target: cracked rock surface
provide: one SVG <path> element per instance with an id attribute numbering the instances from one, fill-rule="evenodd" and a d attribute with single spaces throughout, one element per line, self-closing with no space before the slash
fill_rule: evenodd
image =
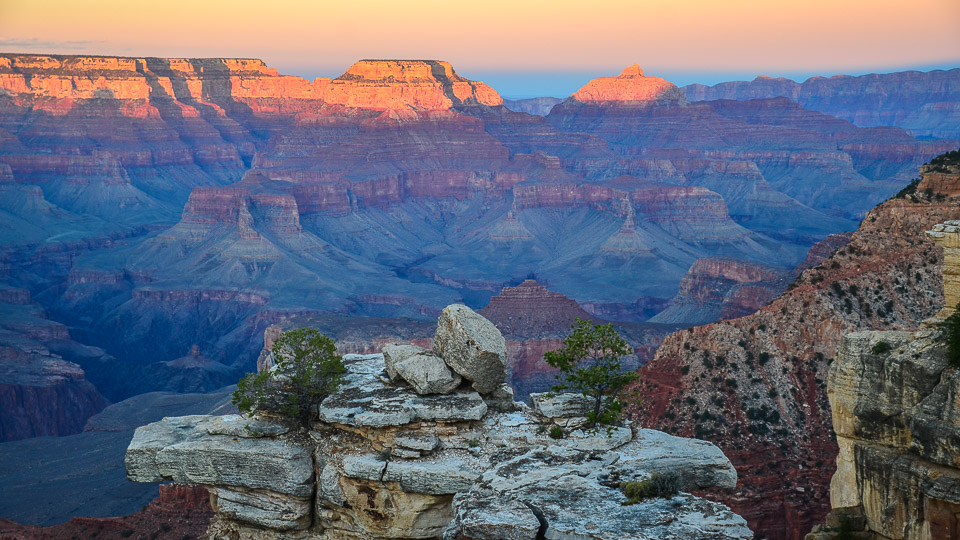
<path id="1" fill-rule="evenodd" d="M 643 480 L 658 472 L 676 472 L 682 490 L 735 486 L 736 472 L 717 447 L 707 442 L 675 437 L 661 432 L 627 426 L 606 430 L 573 429 L 559 440 L 549 437 L 543 404 L 535 411 L 523 403 L 502 403 L 510 394 L 498 395 L 500 382 L 486 398 L 500 404 L 494 408 L 466 383 L 450 393 L 422 395 L 401 376 L 389 377 L 383 355 L 346 355 L 344 384 L 321 404 L 311 430 L 290 430 L 282 421 L 264 416 L 197 416 L 170 418 L 137 429 L 127 453 L 128 477 L 143 482 L 174 480 L 208 486 L 216 513 L 207 535 L 214 539 L 260 538 L 325 539 L 443 538 L 449 540 L 490 539 L 598 539 L 631 538 L 744 539 L 753 537 L 744 520 L 726 507 L 682 492 L 669 499 L 653 498 L 632 506 L 620 506 L 625 499 L 619 482 Z M 563 396 L 556 411 L 574 420 L 581 407 L 562 405 L 577 398 Z M 423 352 L 412 349 L 406 360 Z"/>

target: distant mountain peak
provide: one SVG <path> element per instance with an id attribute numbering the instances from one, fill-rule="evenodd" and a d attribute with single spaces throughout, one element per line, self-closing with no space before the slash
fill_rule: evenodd
<path id="1" fill-rule="evenodd" d="M 580 102 L 622 104 L 644 104 L 665 102 L 686 103 L 686 99 L 678 87 L 670 82 L 658 77 L 645 76 L 643 71 L 638 64 L 633 64 L 622 71 L 618 77 L 600 77 L 590 81 L 570 97 L 574 100 Z"/>
<path id="2" fill-rule="evenodd" d="M 644 73 L 640 66 L 636 63 L 624 69 L 619 76 L 619 78 L 639 77 L 643 77 Z"/>

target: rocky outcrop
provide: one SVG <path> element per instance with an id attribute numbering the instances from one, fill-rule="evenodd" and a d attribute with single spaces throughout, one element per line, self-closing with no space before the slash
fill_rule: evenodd
<path id="1" fill-rule="evenodd" d="M 960 389 L 960 378 L 947 360 L 944 346 L 932 328 L 916 332 L 877 331 L 851 333 L 844 337 L 830 370 L 828 389 L 839 449 L 836 472 L 830 485 L 830 499 L 835 517 L 806 537 L 811 540 L 831 538 L 841 529 L 869 532 L 878 537 L 900 540 L 953 538 L 960 534 L 960 464 L 956 447 L 958 410 L 955 397 Z M 841 516 L 851 513 L 862 516 L 857 523 L 840 523 Z"/>
<path id="2" fill-rule="evenodd" d="M 937 314 L 937 318 L 945 318 L 953 314 L 960 303 L 960 220 L 950 220 L 933 226 L 932 230 L 926 232 L 927 236 L 943 250 L 943 284 L 944 308 Z"/>
<path id="3" fill-rule="evenodd" d="M 452 370 L 473 383 L 472 387 L 482 394 L 490 393 L 501 385 L 506 379 L 507 358 L 505 341 L 499 330 L 489 321 L 466 306 L 458 304 L 446 307 L 441 314 L 434 340 L 434 350 Z"/>
<path id="4" fill-rule="evenodd" d="M 671 306 L 651 318 L 649 322 L 697 325 L 724 319 L 732 319 L 755 312 L 775 298 L 787 286 L 783 281 L 785 272 L 777 268 L 729 258 L 706 258 L 696 260 L 680 283 L 680 289 Z"/>
<path id="5" fill-rule="evenodd" d="M 952 538 L 960 534 L 960 462 L 957 458 L 957 420 L 960 416 L 955 396 L 960 392 L 960 375 L 948 359 L 944 337 L 934 324 L 955 313 L 946 307 L 918 331 L 866 331 L 844 335 L 829 373 L 828 392 L 839 450 L 835 473 L 830 485 L 830 500 L 833 511 L 823 526 L 816 527 L 807 540 L 831 538 L 840 529 L 861 531 L 896 540 Z M 944 293 L 948 301 L 956 286 L 949 280 L 960 268 L 955 252 L 960 238 L 960 221 L 952 220 L 934 226 L 926 235 L 944 250 Z M 850 515 L 858 518 L 852 525 Z"/>
<path id="6" fill-rule="evenodd" d="M 294 538 L 425 538 L 466 539 L 497 538 L 561 538 L 608 539 L 624 537 L 752 538 L 744 520 L 725 507 L 685 493 L 713 486 L 733 487 L 737 473 L 716 446 L 651 430 L 615 427 L 608 431 L 589 431 L 576 427 L 579 409 L 539 399 L 536 413 L 522 403 L 500 402 L 463 387 L 453 394 L 422 396 L 386 376 L 384 356 L 344 356 L 347 372 L 343 386 L 323 401 L 309 431 L 293 431 L 278 420 L 260 416 L 193 416 L 169 418 L 137 429 L 128 449 L 125 462 L 130 479 L 143 482 L 170 480 L 207 485 L 216 514 L 206 534 L 214 538 L 283 536 Z M 674 474 L 682 491 L 670 500 L 651 498 L 629 507 L 619 506 L 626 498 L 618 488 L 621 482 L 646 480 L 654 473 Z M 570 421 L 566 435 L 558 440 L 547 434 L 543 414 L 559 415 Z M 459 312 L 442 316 L 437 335 L 444 335 L 444 317 L 480 317 Z M 451 354 L 471 354 L 461 347 L 443 350 L 447 364 Z M 480 361 L 502 366 L 499 357 L 480 356 Z M 403 357 L 395 347 L 391 356 Z"/>
<path id="7" fill-rule="evenodd" d="M 576 301 L 556 292 L 549 290 L 531 278 L 514 287 L 505 287 L 478 313 L 493 322 L 501 332 L 516 336 L 535 336 L 567 330 L 578 319 L 589 320 L 593 318 Z"/>
<path id="8" fill-rule="evenodd" d="M 724 500 L 744 516 L 758 534 L 780 539 L 801 539 L 829 510 L 827 493 L 836 452 L 826 387 L 830 364 L 844 333 L 874 329 L 913 330 L 943 307 L 939 249 L 924 237 L 924 231 L 943 221 L 960 218 L 957 202 L 950 189 L 958 175 L 943 173 L 945 178 L 924 173 L 929 191 L 905 191 L 869 212 L 847 245 L 816 266 L 803 271 L 785 293 L 753 315 L 694 328 L 668 336 L 652 361 L 643 367 L 640 392 L 644 397 L 641 417 L 649 426 L 679 435 L 693 435 L 716 442 L 741 472 L 739 487 Z"/>
<path id="9" fill-rule="evenodd" d="M 639 65 L 635 64 L 623 70 L 618 77 L 601 77 L 590 81 L 571 96 L 571 99 L 585 103 L 594 103 L 613 102 L 619 105 L 627 104 L 634 105 L 649 103 L 669 103 L 682 104 L 686 103 L 686 99 L 682 92 L 674 84 L 657 77 L 645 76 Z"/>
<path id="10" fill-rule="evenodd" d="M 9 441 L 41 436 L 60 436 L 81 432 L 87 420 L 106 406 L 108 402 L 87 379 L 84 370 L 57 352 L 69 354 L 79 352 L 87 356 L 102 357 L 104 352 L 91 348 L 86 348 L 71 340 L 66 327 L 47 318 L 46 313 L 37 305 L 29 301 L 29 294 L 10 294 L 12 304 L 0 302 L 0 441 Z"/>
<path id="11" fill-rule="evenodd" d="M 960 69 L 925 71 L 914 71 L 856 76 L 839 75 L 831 77 L 813 77 L 801 83 L 783 78 L 774 78 L 762 75 L 751 81 L 724 82 L 710 87 L 696 84 L 681 88 L 687 98 L 694 101 L 723 99 L 744 100 L 785 96 L 810 109 L 827 113 L 860 126 L 899 126 L 910 130 L 918 136 L 949 138 L 960 138 L 955 117 L 960 96 Z"/>
<path id="12" fill-rule="evenodd" d="M 402 117 L 405 109 L 448 109 L 455 106 L 483 105 L 490 106 L 502 105 L 503 101 L 497 92 L 483 83 L 471 81 L 459 76 L 448 62 L 429 60 L 361 60 L 353 65 L 342 75 L 323 87 L 324 102 L 351 107 L 380 110 L 394 110 Z"/>

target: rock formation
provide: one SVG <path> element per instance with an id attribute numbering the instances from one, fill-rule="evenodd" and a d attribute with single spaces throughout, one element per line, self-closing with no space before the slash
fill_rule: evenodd
<path id="1" fill-rule="evenodd" d="M 128 477 L 141 482 L 171 480 L 203 485 L 210 489 L 215 516 L 207 533 L 212 538 L 376 538 L 515 539 L 556 538 L 612 539 L 625 537 L 752 538 L 744 520 L 725 507 L 686 493 L 712 486 L 733 487 L 737 473 L 714 445 L 645 429 L 614 427 L 609 433 L 576 428 L 582 409 L 548 397 L 537 398 L 533 409 L 495 392 L 484 397 L 465 386 L 449 394 L 420 395 L 404 383 L 392 383 L 387 373 L 383 355 L 346 355 L 347 374 L 343 386 L 321 403 L 311 430 L 296 432 L 280 421 L 263 416 L 190 416 L 165 419 L 138 429 L 126 453 Z M 654 497 L 631 506 L 620 506 L 627 499 L 618 488 L 621 482 L 645 480 L 656 473 L 675 475 L 681 492 L 669 500 Z M 454 306 L 440 319 L 437 342 L 447 343 L 450 327 L 464 334 L 455 342 L 483 346 L 489 339 L 479 317 Z M 442 346 L 439 351 L 447 365 L 472 365 L 485 361 L 502 370 L 500 358 L 483 354 L 474 357 L 467 346 Z M 561 422 L 569 429 L 559 440 L 547 435 L 547 427 Z M 396 361 L 407 354 L 395 347 L 390 354 Z"/>
<path id="2" fill-rule="evenodd" d="M 691 101 L 725 99 L 744 100 L 782 96 L 792 99 L 806 108 L 827 113 L 860 126 L 896 126 L 905 128 L 919 136 L 946 138 L 959 138 L 960 132 L 956 119 L 960 105 L 960 69 L 926 71 L 911 71 L 886 74 L 871 74 L 860 76 L 813 77 L 801 83 L 783 78 L 774 78 L 762 75 L 751 81 L 724 82 L 710 87 L 696 84 L 683 87 L 682 91 Z"/>
<path id="3" fill-rule="evenodd" d="M 836 530 L 867 531 L 883 538 L 899 539 L 928 539 L 953 538 L 960 534 L 960 464 L 956 446 L 956 418 L 960 417 L 954 397 L 960 387 L 960 381 L 946 359 L 945 346 L 936 339 L 937 330 L 925 329 L 917 332 L 887 331 L 855 332 L 844 336 L 830 370 L 828 389 L 839 449 L 836 472 L 830 486 L 830 501 L 833 508 L 832 526 L 818 528 L 806 538 L 813 540 L 833 538 Z"/>
<path id="4" fill-rule="evenodd" d="M 652 427 L 680 435 L 695 435 L 717 443 L 740 471 L 739 488 L 722 498 L 747 519 L 756 533 L 775 539 L 799 539 L 826 515 L 831 466 L 838 452 L 833 436 L 826 387 L 830 363 L 844 334 L 858 330 L 880 329 L 913 330 L 943 307 L 939 250 L 922 235 L 937 223 L 960 218 L 954 189 L 960 170 L 946 166 L 942 173 L 924 167 L 920 191 L 914 186 L 869 212 L 848 244 L 818 265 L 803 271 L 785 293 L 753 315 L 698 327 L 668 336 L 652 361 L 642 368 L 643 421 Z"/>
<path id="5" fill-rule="evenodd" d="M 697 259 L 680 282 L 680 289 L 671 306 L 651 318 L 649 322 L 666 323 L 679 323 L 691 325 L 702 324 L 719 320 L 732 319 L 755 312 L 775 298 L 787 286 L 783 281 L 784 272 L 778 268 L 727 258 Z"/>
<path id="6" fill-rule="evenodd" d="M 960 287 L 953 277 L 960 271 L 960 261 L 956 256 L 960 238 L 960 221 L 952 220 L 934 226 L 926 235 L 944 250 L 943 287 L 947 306 L 918 331 L 865 331 L 844 335 L 829 373 L 828 392 L 839 450 L 835 473 L 830 485 L 830 501 L 833 509 L 824 526 L 817 527 L 806 539 L 813 540 L 833 538 L 836 531 L 865 532 L 891 539 L 923 539 L 954 538 L 960 534 L 960 463 L 956 446 L 959 411 L 956 399 L 960 386 L 957 368 L 948 360 L 946 344 L 935 324 L 954 313 Z"/>
<path id="7" fill-rule="evenodd" d="M 596 103 L 613 102 L 619 105 L 637 105 L 647 103 L 669 103 L 682 104 L 686 103 L 686 99 L 682 92 L 674 84 L 657 77 L 645 76 L 639 65 L 635 64 L 623 70 L 618 77 L 602 77 L 592 80 L 572 95 L 571 99 L 586 103 Z"/>
<path id="8" fill-rule="evenodd" d="M 519 336 L 533 336 L 568 330 L 578 319 L 589 320 L 593 318 L 577 302 L 559 293 L 549 290 L 533 279 L 528 279 L 514 287 L 504 287 L 498 295 L 492 297 L 488 305 L 478 312 L 493 322 L 501 332 Z"/>
<path id="9" fill-rule="evenodd" d="M 470 81 L 458 75 L 448 62 L 428 60 L 362 60 L 351 66 L 343 75 L 323 86 L 323 100 L 328 103 L 363 109 L 386 110 L 421 109 L 427 110 L 449 109 L 455 106 L 474 105 L 498 106 L 504 102 L 496 91 L 481 82 Z"/>
<path id="10" fill-rule="evenodd" d="M 84 371 L 80 366 L 64 357 L 76 359 L 77 356 L 94 359 L 103 359 L 104 352 L 72 341 L 65 326 L 49 319 L 43 309 L 31 301 L 29 292 L 23 289 L 0 288 L 6 301 L 0 299 L 0 441 L 10 441 L 39 436 L 61 436 L 80 432 L 89 418 L 107 405 L 107 401 L 87 379 Z"/>

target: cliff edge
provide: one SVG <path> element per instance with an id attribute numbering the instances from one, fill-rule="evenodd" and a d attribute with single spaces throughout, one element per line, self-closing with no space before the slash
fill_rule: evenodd
<path id="1" fill-rule="evenodd" d="M 410 345 L 387 346 L 382 354 L 344 356 L 348 371 L 343 386 L 321 403 L 310 430 L 295 431 L 279 421 L 261 416 L 193 416 L 169 418 L 138 428 L 127 450 L 126 465 L 129 478 L 140 482 L 174 481 L 202 485 L 209 489 L 215 515 L 207 534 L 211 538 L 308 538 L 331 539 L 430 538 L 451 540 L 567 538 L 590 539 L 638 538 L 739 539 L 753 538 L 744 520 L 724 506 L 684 492 L 713 486 L 730 487 L 736 485 L 736 471 L 715 445 L 647 429 L 621 427 L 595 432 L 583 429 L 584 401 L 577 394 L 534 395 L 530 406 L 514 402 L 504 379 L 505 346 L 494 325 L 464 306 L 450 306 L 440 317 L 433 352 Z M 675 473 L 680 492 L 670 498 L 656 497 L 625 507 L 620 482 L 648 480 L 655 473 Z M 451 385 L 434 384 L 445 378 L 429 376 L 447 368 L 455 370 Z M 552 438 L 549 426 L 563 426 L 565 437 Z"/>
<path id="2" fill-rule="evenodd" d="M 946 348 L 933 324 L 954 312 L 953 307 L 946 307 L 917 332 L 873 331 L 851 333 L 844 336 L 829 374 L 828 392 L 839 449 L 837 468 L 830 485 L 831 512 L 825 525 L 815 528 L 807 540 L 833 538 L 838 532 L 859 532 L 866 538 L 915 539 L 940 539 L 960 537 L 960 402 L 960 371 L 947 360 Z M 944 249 L 944 297 L 955 307 L 960 285 L 952 276 L 959 274 L 960 221 L 946 221 L 927 232 L 927 236 Z"/>

